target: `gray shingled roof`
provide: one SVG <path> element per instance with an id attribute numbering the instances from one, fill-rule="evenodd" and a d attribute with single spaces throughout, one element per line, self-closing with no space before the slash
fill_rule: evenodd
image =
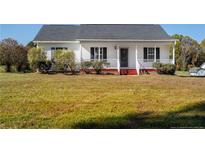
<path id="1" fill-rule="evenodd" d="M 160 25 L 143 24 L 83 24 L 81 25 L 44 25 L 39 32 L 35 38 L 34 41 L 72 41 L 76 40 L 93 39 L 119 39 L 130 40 L 128 39 L 135 40 L 170 40 L 171 38 L 163 29 Z"/>
<path id="2" fill-rule="evenodd" d="M 77 39 L 78 38 L 79 30 L 80 26 L 78 25 L 44 25 L 40 30 L 34 39 L 34 41 L 72 41 Z"/>

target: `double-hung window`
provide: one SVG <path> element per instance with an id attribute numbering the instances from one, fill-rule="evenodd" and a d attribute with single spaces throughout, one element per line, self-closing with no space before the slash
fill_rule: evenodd
<path id="1" fill-rule="evenodd" d="M 150 48 L 145 47 L 144 50 L 144 62 L 154 62 L 155 60 L 155 56 L 156 58 L 156 60 L 159 61 L 160 59 L 160 48 L 156 47 L 158 48 L 148 47 Z M 156 55 L 154 54 L 156 53 Z M 156 49 L 156 52 L 155 51 Z"/>
<path id="2" fill-rule="evenodd" d="M 148 62 L 154 62 L 154 56 L 155 56 L 154 52 L 154 48 L 148 48 L 147 52 L 147 56 Z"/>
<path id="3" fill-rule="evenodd" d="M 90 53 L 91 56 L 90 59 L 93 60 L 107 60 L 107 48 L 105 47 L 91 47 L 90 50 L 91 55 Z"/>

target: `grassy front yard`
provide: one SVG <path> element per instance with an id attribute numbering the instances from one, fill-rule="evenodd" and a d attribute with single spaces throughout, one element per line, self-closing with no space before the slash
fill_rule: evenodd
<path id="1" fill-rule="evenodd" d="M 33 73 L 24 74 L 6 73 L 0 73 L 0 128 L 163 128 L 196 127 L 205 127 L 205 78 L 182 77 L 159 75 L 127 76 L 109 75 L 111 76 L 95 75 L 78 75 L 74 76 L 58 74 L 56 75 L 48 75 Z"/>

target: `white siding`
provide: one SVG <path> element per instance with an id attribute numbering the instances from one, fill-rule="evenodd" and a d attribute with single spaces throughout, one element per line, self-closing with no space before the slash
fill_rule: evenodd
<path id="1" fill-rule="evenodd" d="M 139 43 L 133 42 L 81 42 L 82 50 L 82 59 L 86 60 L 90 59 L 90 48 L 93 47 L 107 47 L 107 55 L 108 59 L 113 59 L 112 62 L 109 63 L 115 63 L 115 68 L 117 65 L 117 60 L 116 62 L 117 57 L 117 53 L 115 49 L 115 46 L 117 46 L 120 48 L 127 48 L 129 49 L 128 62 L 128 67 L 131 69 L 136 68 L 136 47 L 137 45 L 138 55 L 138 59 L 140 59 L 141 65 L 143 65 L 144 68 L 152 68 L 152 63 L 146 62 L 143 61 L 143 48 L 146 47 L 155 47 L 155 46 L 160 48 L 160 59 L 161 59 L 165 60 L 162 62 L 167 62 L 167 61 L 169 58 L 169 43 L 158 43 L 160 42 L 152 43 L 147 43 L 143 42 Z"/>
<path id="2" fill-rule="evenodd" d="M 117 53 L 115 49 L 115 45 L 116 46 L 120 48 L 127 48 L 129 49 L 128 54 L 128 68 L 133 69 L 137 68 L 136 67 L 136 48 L 137 46 L 138 54 L 138 58 L 143 68 L 152 68 L 152 63 L 146 62 L 143 61 L 143 48 L 146 47 L 159 47 L 160 49 L 160 59 L 164 59 L 168 60 L 169 58 L 169 44 L 171 43 L 149 42 L 151 43 L 143 42 L 83 42 L 79 43 L 39 43 L 38 45 L 46 51 L 48 59 L 51 59 L 51 48 L 54 47 L 66 47 L 71 50 L 74 51 L 76 57 L 76 61 L 80 63 L 81 57 L 81 55 L 83 60 L 89 60 L 90 58 L 90 48 L 93 47 L 107 47 L 107 54 L 108 62 L 111 64 L 112 68 L 117 68 Z"/>
<path id="3" fill-rule="evenodd" d="M 167 44 L 157 43 L 153 44 L 146 43 L 142 44 L 138 44 L 138 57 L 140 64 L 141 62 L 142 67 L 150 69 L 148 68 L 152 68 L 152 64 L 154 63 L 150 62 L 144 62 L 143 57 L 144 59 L 144 51 L 143 51 L 144 49 L 142 48 L 147 47 L 159 47 L 160 49 L 160 61 L 163 63 L 169 63 L 169 45 Z"/>
<path id="4" fill-rule="evenodd" d="M 118 67 L 117 66 L 117 53 L 115 49 L 115 45 L 114 43 L 104 42 L 81 42 L 82 50 L 82 59 L 85 60 L 89 60 L 90 58 L 90 48 L 93 47 L 107 47 L 107 54 L 108 62 L 109 62 L 111 67 L 114 68 Z"/>
<path id="5" fill-rule="evenodd" d="M 54 47 L 66 47 L 69 49 L 67 50 L 71 50 L 75 53 L 76 61 L 79 62 L 80 62 L 80 56 L 81 58 L 80 54 L 81 56 L 80 47 L 80 43 L 39 43 L 38 45 L 39 47 L 44 49 L 45 50 L 47 54 L 47 57 L 50 61 L 51 57 L 51 48 Z"/>

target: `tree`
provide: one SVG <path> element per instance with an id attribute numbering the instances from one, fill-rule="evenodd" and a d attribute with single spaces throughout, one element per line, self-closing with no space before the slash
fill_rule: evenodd
<path id="1" fill-rule="evenodd" d="M 203 63 L 205 62 L 205 39 L 203 40 L 202 40 L 201 44 L 200 42 L 201 50 L 202 50 L 199 56 L 199 61 L 198 59 L 197 65 L 199 66 Z"/>
<path id="2" fill-rule="evenodd" d="M 14 65 L 16 66 L 16 70 L 19 71 L 26 70 L 24 69 L 28 68 L 28 61 L 27 52 L 28 52 L 26 47 L 25 47 L 22 45 L 18 45 L 16 48 L 15 54 Z"/>
<path id="3" fill-rule="evenodd" d="M 18 45 L 17 41 L 10 38 L 9 38 L 2 40 L 2 42 L 0 44 L 0 63 L 4 65 L 6 65 L 6 72 L 11 72 L 11 66 L 14 65 L 15 61 L 16 52 L 15 54 Z"/>
<path id="4" fill-rule="evenodd" d="M 201 51 L 201 48 L 197 41 L 196 41 L 191 38 L 186 36 L 187 37 L 182 38 L 181 43 L 181 53 L 180 58 L 182 65 L 182 70 L 187 70 L 189 64 L 190 65 L 192 66 L 190 67 L 196 66 L 197 60 L 198 62 L 199 55 Z"/>
<path id="5" fill-rule="evenodd" d="M 176 69 L 179 70 L 181 69 L 181 62 L 180 58 L 181 52 L 181 41 L 184 36 L 183 35 L 175 34 L 171 37 L 178 40 L 176 43 L 175 48 L 175 57 Z M 172 53 L 172 51 L 173 47 L 170 48 L 170 53 Z"/>
<path id="6" fill-rule="evenodd" d="M 37 70 L 38 72 L 38 65 L 39 61 L 46 61 L 46 53 L 40 48 L 36 48 L 35 47 L 31 48 L 28 52 L 28 59 L 31 69 L 35 71 Z"/>
<path id="7" fill-rule="evenodd" d="M 30 41 L 26 46 L 29 50 L 30 49 L 34 47 L 36 47 L 36 45 L 32 42 L 34 41 Z"/>
<path id="8" fill-rule="evenodd" d="M 175 51 L 176 67 L 177 70 L 187 70 L 189 66 L 190 67 L 197 66 L 199 61 L 201 52 L 201 48 L 197 41 L 196 41 L 191 38 L 190 37 L 176 34 L 172 36 L 172 38 L 177 39 L 179 39 L 178 40 L 175 47 Z M 171 50 L 172 52 L 172 47 Z"/>
<path id="9" fill-rule="evenodd" d="M 201 41 L 200 45 L 202 49 L 202 52 L 205 52 L 205 39 Z"/>

